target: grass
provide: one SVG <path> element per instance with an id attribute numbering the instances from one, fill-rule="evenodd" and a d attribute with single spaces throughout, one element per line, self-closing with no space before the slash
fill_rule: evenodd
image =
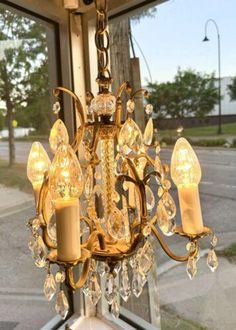
<path id="1" fill-rule="evenodd" d="M 182 318 L 174 313 L 174 312 L 163 306 L 161 309 L 161 329 L 164 330 L 171 330 L 175 329 L 180 330 L 207 330 L 207 328 L 188 320 Z"/>
<path id="2" fill-rule="evenodd" d="M 21 190 L 25 192 L 32 192 L 31 184 L 30 183 L 27 178 L 26 173 L 26 166 L 23 164 L 17 164 L 11 167 L 9 167 L 7 162 L 0 160 L 0 184 L 7 186 L 19 188 Z"/>
<path id="3" fill-rule="evenodd" d="M 222 137 L 230 135 L 232 136 L 236 136 L 236 121 L 235 123 L 231 123 L 223 124 L 222 127 L 222 133 L 221 135 L 217 135 L 218 126 L 217 125 L 213 126 L 200 127 L 188 128 L 184 129 L 184 136 L 189 137 Z M 170 130 L 159 130 L 160 135 L 164 137 L 171 137 L 176 136 L 176 131 L 177 130 L 174 129 Z"/>
<path id="4" fill-rule="evenodd" d="M 223 250 L 217 251 L 217 255 L 220 256 L 226 257 L 230 262 L 236 264 L 236 242 L 234 243 L 233 243 Z"/>

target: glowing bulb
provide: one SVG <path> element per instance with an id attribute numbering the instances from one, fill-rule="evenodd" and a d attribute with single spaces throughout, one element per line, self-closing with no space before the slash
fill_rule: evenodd
<path id="1" fill-rule="evenodd" d="M 55 155 L 50 169 L 49 178 L 49 187 L 53 202 L 55 206 L 56 220 L 57 246 L 57 252 L 58 260 L 65 261 L 74 261 L 80 258 L 81 253 L 80 244 L 80 222 L 79 199 L 83 189 L 83 179 L 80 165 L 76 155 L 70 145 L 62 144 L 58 149 Z"/>
<path id="2" fill-rule="evenodd" d="M 188 141 L 184 138 L 179 138 L 176 143 L 174 149 L 171 160 L 171 175 L 174 182 L 178 187 L 182 185 L 193 184 L 198 185 L 201 179 L 201 168 L 197 157 L 194 151 Z"/>
<path id="3" fill-rule="evenodd" d="M 43 147 L 40 142 L 34 142 L 32 145 L 28 158 L 27 169 L 27 175 L 29 180 L 32 184 L 35 190 L 36 189 L 40 189 L 42 185 L 44 179 L 44 175 L 47 170 L 48 172 L 51 162 L 47 154 L 47 153 Z"/>
<path id="4" fill-rule="evenodd" d="M 54 123 L 54 124 L 50 132 L 49 142 L 50 144 L 51 150 L 52 150 L 54 154 L 60 146 L 60 145 L 69 143 L 69 138 L 68 133 L 66 127 L 63 122 L 59 119 Z"/>
<path id="5" fill-rule="evenodd" d="M 78 199 L 82 193 L 83 187 L 83 182 L 82 171 L 78 160 L 73 150 L 70 145 L 62 144 L 58 149 L 55 155 L 51 166 L 49 178 L 49 185 L 52 198 L 55 201 L 59 199 L 67 199 L 74 198 Z"/>
<path id="6" fill-rule="evenodd" d="M 188 234 L 198 234 L 203 232 L 203 225 L 201 208 L 198 187 L 198 185 L 201 179 L 201 168 L 197 157 L 191 146 L 188 141 L 184 138 L 179 138 L 176 143 L 172 156 L 171 161 L 171 176 L 178 189 L 178 192 L 180 207 L 182 222 L 183 231 Z"/>

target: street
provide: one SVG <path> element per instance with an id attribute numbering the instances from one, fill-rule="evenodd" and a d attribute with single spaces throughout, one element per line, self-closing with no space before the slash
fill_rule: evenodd
<path id="1" fill-rule="evenodd" d="M 29 234 L 25 225 L 28 219 L 34 215 L 34 206 L 25 205 L 22 200 L 23 207 L 16 209 L 6 215 L 0 215 L 0 258 L 1 262 L 0 281 L 0 329 L 37 330 L 55 315 L 54 305 L 55 299 L 51 303 L 47 302 L 42 293 L 45 276 L 45 270 L 35 268 L 27 244 Z M 227 260 L 220 258 L 220 265 L 216 273 L 211 273 L 206 264 L 206 258 L 202 258 L 198 264 L 199 272 L 194 280 L 190 281 L 185 270 L 186 264 L 180 265 L 170 261 L 157 243 L 156 250 L 160 289 L 160 301 L 163 308 L 172 310 L 178 315 L 212 329 L 223 330 L 233 329 L 231 324 L 236 324 L 235 314 L 231 310 L 236 308 L 236 287 L 236 266 L 229 266 Z M 195 148 L 201 164 L 203 173 L 200 191 L 203 218 L 205 225 L 213 227 L 219 239 L 218 246 L 227 246 L 232 242 L 236 241 L 236 218 L 234 209 L 236 200 L 236 150 Z M 29 152 L 31 143 L 25 142 L 16 142 L 16 156 L 17 162 L 25 163 Z M 174 253 L 186 254 L 185 240 L 179 237 L 165 237 Z M 0 159 L 7 160 L 8 154 L 7 143 L 0 141 Z M 170 163 L 171 149 L 171 147 L 161 152 L 162 161 Z M 209 239 L 203 239 L 201 245 L 204 250 L 210 246 Z M 172 189 L 171 193 L 178 205 L 176 189 Z M 222 285 L 222 281 L 227 277 L 227 286 Z M 179 213 L 176 221 L 180 222 Z M 1 324 L 6 326 L 1 328 Z"/>

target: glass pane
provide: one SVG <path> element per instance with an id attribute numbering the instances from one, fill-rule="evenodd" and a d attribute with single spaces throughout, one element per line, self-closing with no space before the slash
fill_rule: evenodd
<path id="1" fill-rule="evenodd" d="M 155 248 L 158 276 L 157 284 L 159 291 L 162 329 L 231 329 L 235 327 L 236 321 L 233 311 L 236 302 L 235 287 L 235 238 L 236 226 L 233 213 L 235 201 L 236 177 L 235 171 L 236 163 L 235 143 L 236 139 L 235 48 L 232 42 L 232 31 L 235 31 L 235 21 L 233 17 L 235 2 L 218 1 L 214 9 L 210 0 L 197 2 L 192 1 L 167 1 L 155 7 L 156 9 L 138 17 L 126 17 L 110 22 L 111 42 L 111 67 L 114 80 L 114 92 L 123 81 L 130 80 L 132 85 L 148 88 L 151 93 L 150 101 L 154 106 L 153 117 L 156 130 L 155 140 L 159 141 L 162 147 L 161 156 L 162 161 L 170 163 L 174 144 L 179 136 L 185 136 L 194 147 L 202 168 L 202 178 L 199 187 L 204 225 L 214 229 L 218 238 L 216 251 L 219 258 L 219 268 L 212 273 L 206 263 L 209 249 L 211 245 L 209 237 L 200 240 L 201 257 L 197 264 L 198 271 L 192 282 L 185 271 L 186 263 L 177 263 L 169 259 L 157 242 Z M 153 324 L 152 311 L 155 301 L 155 308 L 159 304 L 158 295 L 153 293 L 155 285 L 149 279 L 148 286 L 139 299 L 133 297 L 126 303 L 122 302 L 122 315 L 135 322 L 132 313 Z M 186 255 L 186 239 L 175 235 L 169 238 L 164 237 L 170 248 L 178 255 Z M 177 189 L 172 182 L 171 193 L 179 209 Z M 135 62 L 140 64 L 140 79 L 132 71 L 132 66 Z M 141 111 L 145 116 L 135 120 L 144 125 L 147 118 L 141 104 Z M 177 225 L 182 224 L 179 210 L 176 219 Z M 219 106 L 219 81 L 221 84 L 221 103 Z M 221 79 L 219 80 L 219 64 L 221 67 Z M 203 43 L 206 34 L 208 41 Z M 130 30 L 132 38 L 128 37 Z"/>
<path id="2" fill-rule="evenodd" d="M 26 163 L 32 141 L 39 140 L 48 151 L 47 139 L 50 127 L 55 119 L 51 110 L 52 105 L 50 92 L 51 84 L 55 84 L 57 80 L 56 75 L 49 77 L 52 72 L 56 73 L 55 60 L 50 54 L 54 54 L 54 49 L 49 49 L 55 46 L 54 33 L 54 26 L 28 17 L 18 11 L 0 5 L 0 152 L 0 213 L 1 229 L 0 258 L 1 262 L 0 269 L 1 294 L 0 305 L 1 312 L 0 329 L 12 329 L 16 327 L 20 329 L 39 329 L 55 315 L 54 303 L 48 303 L 43 293 L 43 286 L 46 275 L 45 269 L 38 269 L 34 264 L 28 245 L 28 240 L 30 233 L 26 226 L 27 221 L 35 215 L 34 203 L 32 195 L 32 188 L 26 176 Z"/>

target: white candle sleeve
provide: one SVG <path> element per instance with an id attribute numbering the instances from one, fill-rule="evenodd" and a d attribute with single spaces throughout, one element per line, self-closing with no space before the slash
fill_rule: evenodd
<path id="1" fill-rule="evenodd" d="M 196 185 L 187 185 L 189 186 L 184 186 L 178 187 L 178 191 L 180 207 L 182 222 L 183 231 L 186 233 L 191 234 L 198 234 L 202 232 L 203 230 L 203 224 L 201 208 L 199 194 L 198 186 Z"/>
<path id="2" fill-rule="evenodd" d="M 74 261 L 80 258 L 81 254 L 80 239 L 80 221 L 79 202 L 73 202 L 64 202 L 59 204 L 55 203 L 56 209 L 56 222 L 57 244 L 57 250 L 58 260 L 65 261 Z"/>

